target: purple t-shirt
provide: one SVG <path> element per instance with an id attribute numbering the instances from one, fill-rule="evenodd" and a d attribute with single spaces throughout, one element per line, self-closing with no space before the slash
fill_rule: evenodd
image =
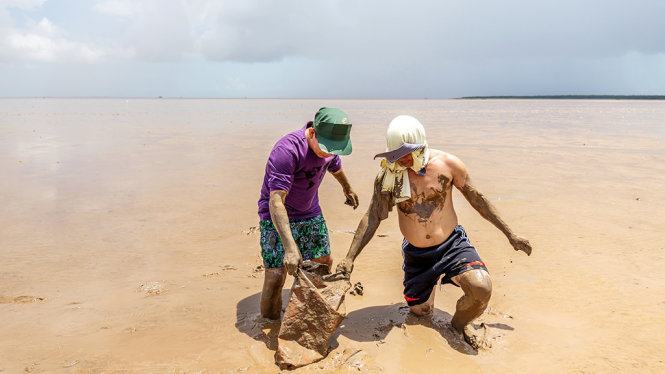
<path id="1" fill-rule="evenodd" d="M 341 169 L 341 158 L 337 155 L 326 158 L 318 157 L 309 147 L 305 134 L 305 129 L 312 126 L 310 121 L 305 127 L 285 135 L 275 144 L 270 154 L 266 165 L 264 179 L 258 204 L 258 212 L 261 220 L 270 220 L 269 203 L 270 192 L 276 190 L 284 190 L 288 192 L 285 200 L 285 204 L 289 219 L 307 219 L 321 214 L 318 197 L 318 189 L 327 171 L 336 172 Z"/>

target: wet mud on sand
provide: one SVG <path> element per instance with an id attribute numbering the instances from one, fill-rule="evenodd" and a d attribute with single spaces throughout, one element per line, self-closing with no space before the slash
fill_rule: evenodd
<path id="1" fill-rule="evenodd" d="M 443 368 L 451 372 L 665 372 L 665 337 L 652 331 L 665 323 L 665 210 L 660 208 L 665 198 L 664 106 L 657 102 L 630 101 L 464 100 L 355 101 L 313 100 L 152 100 L 2 99 L 0 105 L 0 194 L 3 198 L 0 226 L 0 373 L 100 372 L 147 373 L 181 372 L 274 373 L 274 357 L 280 322 L 260 320 L 258 306 L 264 272 L 259 254 L 256 205 L 268 151 L 279 136 L 304 124 L 322 105 L 342 107 L 353 119 L 354 154 L 343 159 L 344 168 L 360 200 L 359 210 L 348 208 L 338 184 L 329 176 L 321 186 L 320 199 L 331 237 L 333 268 L 346 253 L 354 231 L 368 204 L 378 164 L 373 155 L 384 150 L 385 125 L 397 114 L 410 113 L 426 124 L 430 146 L 458 155 L 468 168 L 476 186 L 495 204 L 505 220 L 535 247 L 531 257 L 514 251 L 500 233 L 471 209 L 454 187 L 451 196 L 460 221 L 492 274 L 493 292 L 488 309 L 473 325 L 492 346 L 476 351 L 448 327 L 461 291 L 449 285 L 437 290 L 433 317 L 409 317 L 403 301 L 401 239 L 394 210 L 356 262 L 351 283 L 363 283 L 362 296 L 346 295 L 347 316 L 331 340 L 327 358 L 293 372 L 436 372 Z"/>

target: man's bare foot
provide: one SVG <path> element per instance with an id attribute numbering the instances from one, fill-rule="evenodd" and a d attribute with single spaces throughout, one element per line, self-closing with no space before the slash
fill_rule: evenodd
<path id="1" fill-rule="evenodd" d="M 433 314 L 434 309 L 433 304 L 428 303 L 424 303 L 414 306 L 410 307 L 409 311 L 413 315 L 420 317 L 425 317 L 432 316 Z"/>
<path id="2" fill-rule="evenodd" d="M 466 342 L 476 350 L 487 349 L 491 348 L 491 343 L 488 338 L 487 329 L 486 325 L 482 323 L 476 328 L 471 322 L 464 327 L 462 334 Z"/>

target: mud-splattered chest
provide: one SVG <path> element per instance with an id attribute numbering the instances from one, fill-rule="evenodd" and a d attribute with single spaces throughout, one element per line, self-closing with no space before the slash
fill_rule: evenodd
<path id="1" fill-rule="evenodd" d="M 429 221 L 433 213 L 438 210 L 442 210 L 446 203 L 446 199 L 451 187 L 451 178 L 443 174 L 432 176 L 427 176 L 423 178 L 411 178 L 416 180 L 410 181 L 411 195 L 411 199 L 398 204 L 398 208 L 402 213 L 415 216 L 419 222 L 425 222 Z"/>

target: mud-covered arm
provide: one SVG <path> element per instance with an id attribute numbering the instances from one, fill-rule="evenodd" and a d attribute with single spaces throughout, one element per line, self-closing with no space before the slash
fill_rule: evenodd
<path id="1" fill-rule="evenodd" d="M 374 192 L 368 210 L 362 218 L 358 225 L 353 239 L 345 259 L 341 261 L 337 267 L 336 271 L 344 273 L 348 275 L 352 272 L 354 262 L 357 257 L 373 237 L 380 224 L 380 222 L 388 217 L 389 212 L 394 204 L 391 194 L 387 193 L 381 192 L 381 179 L 375 180 Z"/>
<path id="2" fill-rule="evenodd" d="M 484 218 L 490 222 L 502 232 L 508 239 L 515 250 L 525 252 L 528 256 L 533 251 L 529 241 L 515 234 L 505 221 L 501 217 L 497 209 L 486 197 L 483 193 L 478 190 L 472 182 L 465 166 L 459 159 L 452 157 L 448 162 L 453 173 L 453 183 L 474 209 Z"/>
<path id="3" fill-rule="evenodd" d="M 285 252 L 284 259 L 284 264 L 288 273 L 293 275 L 301 262 L 301 255 L 296 243 L 292 235 L 290 224 L 286 208 L 284 203 L 287 193 L 285 190 L 275 190 L 270 192 L 269 208 L 271 220 L 279 235 Z"/>
<path id="4" fill-rule="evenodd" d="M 352 189 L 347 177 L 341 168 L 336 171 L 331 173 L 335 178 L 341 186 L 346 199 L 345 204 L 350 206 L 354 209 L 358 208 L 359 202 L 358 197 Z"/>

